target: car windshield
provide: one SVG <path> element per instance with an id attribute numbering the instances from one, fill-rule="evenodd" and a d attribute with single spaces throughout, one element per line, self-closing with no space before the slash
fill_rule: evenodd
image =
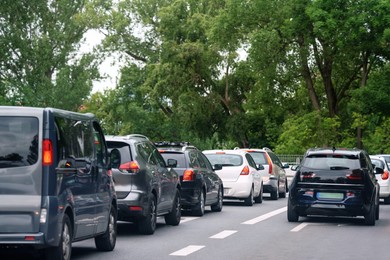
<path id="1" fill-rule="evenodd" d="M 161 154 L 164 159 L 167 165 L 168 161 L 168 159 L 175 159 L 177 161 L 177 165 L 176 168 L 186 168 L 186 162 L 184 153 L 173 153 L 161 152 Z"/>
<path id="2" fill-rule="evenodd" d="M 26 166 L 32 165 L 36 163 L 38 159 L 38 119 L 33 117 L 13 117 L 1 116 L 0 119 L 0 168 L 6 168 Z"/>
<path id="3" fill-rule="evenodd" d="M 206 154 L 207 159 L 208 158 L 212 165 L 219 164 L 220 164 L 223 166 L 238 166 L 242 165 L 243 161 L 242 156 L 237 154 Z"/>
<path id="4" fill-rule="evenodd" d="M 268 165 L 268 163 L 265 153 L 261 152 L 250 152 L 250 154 L 254 160 L 256 164 L 267 165 Z"/>
<path id="5" fill-rule="evenodd" d="M 380 168 L 385 169 L 385 164 L 382 160 L 376 159 L 371 158 L 371 161 L 374 166 Z"/>
<path id="6" fill-rule="evenodd" d="M 310 155 L 306 157 L 302 163 L 303 166 L 314 169 L 332 170 L 355 169 L 359 168 L 360 166 L 359 160 L 357 156 L 351 155 L 328 154 L 313 154 L 315 155 Z"/>

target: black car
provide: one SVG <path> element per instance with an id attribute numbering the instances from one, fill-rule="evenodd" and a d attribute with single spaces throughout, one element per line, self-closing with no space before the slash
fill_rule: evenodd
<path id="1" fill-rule="evenodd" d="M 173 159 L 177 161 L 175 169 L 179 176 L 181 184 L 181 199 L 182 209 L 191 211 L 192 215 L 200 216 L 204 215 L 205 210 L 205 206 L 210 205 L 212 211 L 221 211 L 223 204 L 223 182 L 215 172 L 209 161 L 203 153 L 195 147 L 190 145 L 188 142 L 158 142 L 154 144 L 158 147 L 161 154 L 166 161 Z"/>
<path id="2" fill-rule="evenodd" d="M 153 234 L 156 228 L 157 216 L 164 216 L 166 224 L 171 225 L 179 225 L 181 217 L 180 190 L 180 183 L 177 172 L 171 168 L 176 165 L 176 160 L 170 160 L 168 166 L 165 162 L 158 150 L 148 138 L 142 135 L 134 134 L 125 136 L 106 136 L 108 148 L 111 153 L 113 176 L 118 199 L 118 220 L 134 222 L 137 226 L 140 233 L 145 234 Z"/>
<path id="3" fill-rule="evenodd" d="M 320 148 L 322 149 L 309 149 L 306 153 L 302 162 L 298 167 L 295 177 L 290 187 L 287 216 L 289 222 L 297 222 L 300 216 L 314 215 L 331 216 L 364 216 L 366 225 L 375 225 L 375 220 L 379 220 L 379 186 L 375 177 L 374 169 L 379 173 L 381 169 L 375 169 L 370 160 L 369 156 L 364 150 L 352 149 Z"/>

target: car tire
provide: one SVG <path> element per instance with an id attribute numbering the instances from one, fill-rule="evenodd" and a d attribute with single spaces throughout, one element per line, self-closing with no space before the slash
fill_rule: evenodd
<path id="1" fill-rule="evenodd" d="M 196 216 L 203 216 L 205 211 L 205 198 L 203 190 L 200 190 L 198 198 L 198 202 L 195 206 L 192 211 L 192 214 Z"/>
<path id="2" fill-rule="evenodd" d="M 65 214 L 63 219 L 62 228 L 61 232 L 60 237 L 59 245 L 55 247 L 51 247 L 46 249 L 44 253 L 45 253 L 45 259 L 50 260 L 70 260 L 71 258 L 72 244 L 72 226 L 69 217 Z"/>
<path id="3" fill-rule="evenodd" d="M 255 199 L 255 203 L 261 204 L 263 201 L 263 185 L 261 184 L 260 192 L 259 194 Z"/>
<path id="4" fill-rule="evenodd" d="M 252 186 L 249 196 L 244 200 L 244 204 L 247 206 L 253 206 L 254 202 L 253 189 L 253 188 Z"/>
<path id="5" fill-rule="evenodd" d="M 100 251 L 112 251 L 115 247 L 116 243 L 117 229 L 117 224 L 116 226 L 117 220 L 117 212 L 116 210 L 112 205 L 111 208 L 109 216 L 107 228 L 104 234 L 95 237 L 95 244 L 96 248 Z"/>
<path id="6" fill-rule="evenodd" d="M 299 217 L 298 213 L 294 210 L 291 204 L 290 198 L 289 200 L 288 198 L 287 213 L 287 218 L 289 222 L 298 222 L 299 218 Z"/>
<path id="7" fill-rule="evenodd" d="M 284 191 L 281 193 L 279 193 L 279 198 L 286 198 L 287 188 L 287 179 L 284 185 Z"/>
<path id="8" fill-rule="evenodd" d="M 149 204 L 146 212 L 146 216 L 145 217 L 138 220 L 137 225 L 139 233 L 147 235 L 150 235 L 154 233 L 156 228 L 157 216 L 157 209 L 156 198 L 154 194 L 151 194 L 149 200 Z"/>
<path id="9" fill-rule="evenodd" d="M 274 200 L 278 200 L 279 198 L 279 182 L 276 187 L 276 190 L 271 192 L 271 199 Z"/>
<path id="10" fill-rule="evenodd" d="M 384 198 L 384 204 L 388 205 L 389 203 L 390 205 L 390 197 L 386 197 L 388 198 Z"/>
<path id="11" fill-rule="evenodd" d="M 166 224 L 169 225 L 175 226 L 179 225 L 181 218 L 181 205 L 180 201 L 181 199 L 179 190 L 176 190 L 176 193 L 172 207 L 172 211 L 164 216 Z"/>
<path id="12" fill-rule="evenodd" d="M 221 212 L 223 207 L 223 188 L 221 185 L 218 190 L 218 196 L 217 201 L 218 199 L 217 203 L 211 205 L 211 210 L 214 212 Z"/>
<path id="13" fill-rule="evenodd" d="M 364 217 L 365 221 L 365 224 L 370 226 L 374 226 L 375 225 L 376 215 L 376 206 L 374 202 L 371 206 L 370 204 L 370 209 L 366 214 Z"/>

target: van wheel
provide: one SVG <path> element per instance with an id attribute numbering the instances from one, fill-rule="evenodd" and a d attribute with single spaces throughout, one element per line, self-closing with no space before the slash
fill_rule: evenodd
<path id="1" fill-rule="evenodd" d="M 115 248 L 116 242 L 116 238 L 117 232 L 116 228 L 117 218 L 117 213 L 113 206 L 111 206 L 111 208 L 109 216 L 107 228 L 104 234 L 95 237 L 95 245 L 98 250 L 103 251 L 111 251 Z"/>
<path id="2" fill-rule="evenodd" d="M 201 190 L 198 198 L 198 202 L 197 204 L 192 211 L 192 214 L 196 216 L 203 216 L 205 211 L 205 199 L 203 190 Z"/>
<path id="3" fill-rule="evenodd" d="M 70 220 L 68 216 L 69 215 L 64 215 L 64 217 L 62 227 L 62 231 L 60 237 L 59 245 L 55 247 L 51 247 L 46 249 L 45 252 L 45 258 L 48 260 L 70 260 L 71 258 L 72 244 L 72 228 Z"/>
<path id="4" fill-rule="evenodd" d="M 385 199 L 384 197 L 384 204 L 388 205 L 389 203 L 390 205 L 390 197 L 386 197 Z"/>
<path id="5" fill-rule="evenodd" d="M 154 233 L 156 228 L 157 217 L 157 213 L 156 198 L 154 194 L 151 194 L 150 197 L 149 202 L 149 206 L 146 211 L 146 217 L 141 219 L 137 222 L 138 228 L 138 230 L 141 234 L 150 235 Z"/>
<path id="6" fill-rule="evenodd" d="M 181 203 L 180 201 L 181 199 L 179 190 L 176 190 L 176 194 L 174 200 L 173 206 L 172 207 L 172 211 L 164 216 L 166 224 L 175 226 L 179 225 L 181 218 Z"/>
<path id="7" fill-rule="evenodd" d="M 214 212 L 221 212 L 223 207 L 223 188 L 221 185 L 218 191 L 217 203 L 211 205 L 211 210 Z"/>

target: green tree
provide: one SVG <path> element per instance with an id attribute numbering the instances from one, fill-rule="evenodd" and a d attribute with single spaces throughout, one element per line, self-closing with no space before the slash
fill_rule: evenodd
<path id="1" fill-rule="evenodd" d="M 35 106 L 50 106 L 72 110 L 77 110 L 84 98 L 88 96 L 92 88 L 92 81 L 99 78 L 96 57 L 92 54 L 83 54 L 79 52 L 84 33 L 88 30 L 89 26 L 84 16 L 87 4 L 86 0 L 45 0 L 24 0 L 18 1 L 2 0 L 0 4 L 0 46 L 1 50 L 0 59 L 0 90 L 4 95 L 6 103 Z"/>

